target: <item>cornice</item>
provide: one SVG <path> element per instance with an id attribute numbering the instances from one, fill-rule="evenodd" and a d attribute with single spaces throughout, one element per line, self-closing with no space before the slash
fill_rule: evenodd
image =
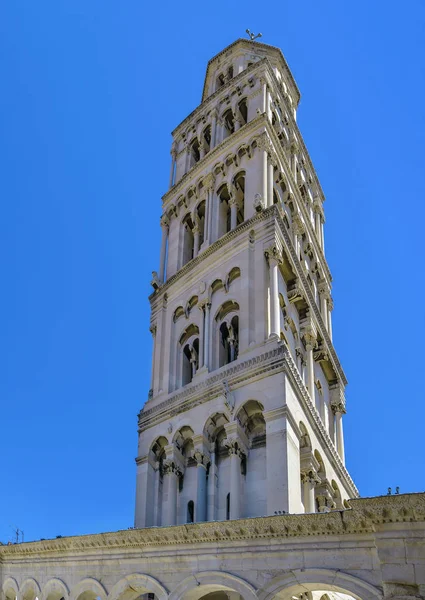
<path id="1" fill-rule="evenodd" d="M 425 493 L 356 499 L 350 500 L 351 509 L 323 513 L 279 515 L 220 522 L 207 522 L 167 527 L 126 530 L 89 535 L 69 537 L 4 546 L 0 546 L 0 555 L 2 563 L 43 559 L 59 558 L 71 555 L 101 553 L 103 557 L 122 551 L 148 549 L 162 546 L 179 548 L 183 546 L 209 544 L 228 546 L 233 543 L 236 547 L 242 542 L 258 540 L 280 540 L 283 545 L 288 540 L 295 538 L 307 541 L 312 537 L 322 537 L 327 538 L 369 534 L 373 535 L 386 525 L 391 527 L 396 523 L 423 523 L 425 519 Z"/>
<path id="2" fill-rule="evenodd" d="M 267 117 L 264 112 L 244 125 L 236 132 L 235 132 L 221 142 L 206 154 L 203 159 L 199 160 L 174 186 L 163 195 L 162 199 L 163 207 L 165 208 L 172 197 L 178 196 L 184 187 L 201 172 L 211 163 L 214 163 L 215 160 L 227 146 L 231 146 L 241 138 L 245 138 L 250 132 L 254 132 L 257 126 L 264 125 L 267 121 Z"/>
<path id="3" fill-rule="evenodd" d="M 240 38 L 225 48 L 208 61 L 201 100 L 203 102 L 206 91 L 206 83 L 207 81 L 209 68 L 228 51 L 238 44 L 244 45 L 249 48 L 258 48 L 275 52 L 282 61 L 286 72 L 297 94 L 296 102 L 295 106 L 298 106 L 301 96 L 298 86 L 294 78 L 287 62 L 280 48 L 270 45 L 255 41 L 247 40 L 249 39 Z"/>
<path id="4" fill-rule="evenodd" d="M 221 368 L 212 372 L 208 377 L 199 383 L 193 382 L 183 388 L 171 393 L 163 402 L 146 410 L 142 409 L 139 415 L 139 432 L 152 426 L 164 419 L 164 415 L 171 416 L 189 410 L 198 405 L 208 402 L 212 397 L 222 395 L 223 391 L 222 384 L 223 380 L 227 380 L 230 387 L 236 387 L 238 383 L 242 383 L 266 373 L 268 374 L 274 370 L 282 368 L 285 350 L 281 346 L 244 361 L 236 361 L 225 368 Z M 204 394 L 207 389 L 209 394 Z"/>
<path id="5" fill-rule="evenodd" d="M 167 290 L 180 279 L 196 268 L 198 264 L 202 263 L 204 259 L 212 254 L 218 249 L 226 245 L 237 237 L 238 237 L 240 233 L 252 227 L 257 222 L 267 219 L 272 213 L 272 206 L 264 211 L 256 213 L 249 219 L 243 222 L 235 228 L 217 240 L 196 256 L 187 263 L 156 290 L 149 297 L 150 302 L 160 299 Z"/>

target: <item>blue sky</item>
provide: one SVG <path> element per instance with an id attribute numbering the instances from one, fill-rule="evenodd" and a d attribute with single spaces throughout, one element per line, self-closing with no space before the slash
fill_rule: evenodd
<path id="1" fill-rule="evenodd" d="M 159 259 L 161 196 L 167 190 L 172 129 L 199 104 L 207 60 L 249 29 L 263 32 L 263 42 L 281 47 L 302 93 L 298 121 L 326 195 L 326 250 L 334 281 L 334 342 L 349 380 L 345 426 L 347 465 L 362 495 L 377 495 L 398 484 L 402 492 L 425 491 L 423 436 L 425 395 L 422 381 L 425 332 L 424 206 L 425 112 L 425 7 L 421 0 L 396 1 L 319 2 L 270 2 L 264 7 L 250 0 L 235 9 L 222 0 L 213 3 L 88 0 L 18 0 L 0 3 L 0 190 L 1 332 L 0 541 L 11 539 L 13 525 L 24 529 L 26 540 L 131 527 L 133 520 L 138 411 L 147 397 L 150 370 L 149 281 Z"/>

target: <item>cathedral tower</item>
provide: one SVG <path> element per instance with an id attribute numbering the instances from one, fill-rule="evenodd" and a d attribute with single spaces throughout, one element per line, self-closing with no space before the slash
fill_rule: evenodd
<path id="1" fill-rule="evenodd" d="M 299 91 L 280 49 L 250 40 L 237 40 L 208 62 L 201 103 L 173 132 L 172 155 L 169 189 L 163 198 L 162 237 L 159 273 L 154 273 L 150 299 L 153 342 L 152 377 L 148 400 L 139 416 L 135 526 L 144 527 L 287 513 L 322 512 L 342 507 L 358 493 L 345 467 L 342 420 L 345 409 L 344 389 L 346 380 L 332 342 L 331 276 L 324 254 L 324 230 L 323 193 L 296 122 Z"/>

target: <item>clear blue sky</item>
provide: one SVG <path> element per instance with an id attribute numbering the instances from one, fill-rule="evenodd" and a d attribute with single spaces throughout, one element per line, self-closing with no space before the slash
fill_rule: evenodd
<path id="1" fill-rule="evenodd" d="M 207 60 L 244 33 L 247 27 L 263 33 L 263 42 L 282 47 L 302 94 L 298 121 L 326 194 L 326 252 L 334 279 L 334 341 L 349 380 L 345 425 L 347 465 L 362 495 L 377 495 L 398 484 L 403 492 L 425 491 L 424 425 L 425 293 L 424 245 L 425 75 L 425 8 L 422 0 L 408 0 L 403 4 L 390 0 L 270 2 L 266 5 L 250 0 L 232 9 L 232 2 L 145 2 L 141 0 L 14 0 L 0 3 L 0 189 L 1 333 L 0 540 L 7 541 L 15 524 L 25 531 L 26 540 L 131 527 L 133 520 L 138 413 L 148 394 L 151 353 L 148 295 L 151 270 L 158 268 L 161 200 L 168 183 L 171 130 L 199 104 Z"/>

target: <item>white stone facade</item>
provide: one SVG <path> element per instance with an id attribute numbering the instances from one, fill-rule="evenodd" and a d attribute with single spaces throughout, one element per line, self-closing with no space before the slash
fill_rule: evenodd
<path id="1" fill-rule="evenodd" d="M 163 199 L 162 242 L 159 273 L 153 276 L 151 331 L 154 341 L 151 391 L 139 419 L 136 527 L 172 525 L 196 521 L 231 519 L 287 513 L 309 513 L 343 507 L 348 498 L 357 496 L 357 491 L 344 466 L 342 416 L 345 411 L 344 389 L 346 381 L 332 343 L 331 318 L 331 277 L 324 254 L 323 195 L 295 120 L 299 92 L 281 53 L 276 48 L 240 39 L 209 62 L 201 105 L 174 130 L 169 190 Z"/>
<path id="2" fill-rule="evenodd" d="M 295 121 L 299 92 L 279 49 L 240 39 L 209 62 L 201 104 L 173 133 L 170 189 L 163 199 L 163 236 L 159 273 L 153 273 L 151 332 L 154 340 L 151 391 L 139 418 L 135 530 L 0 546 L 1 600 L 270 600 L 425 600 L 425 493 L 361 499 L 345 467 L 342 420 L 345 409 L 344 389 L 346 381 L 332 343 L 330 274 L 324 255 L 323 194 Z"/>

